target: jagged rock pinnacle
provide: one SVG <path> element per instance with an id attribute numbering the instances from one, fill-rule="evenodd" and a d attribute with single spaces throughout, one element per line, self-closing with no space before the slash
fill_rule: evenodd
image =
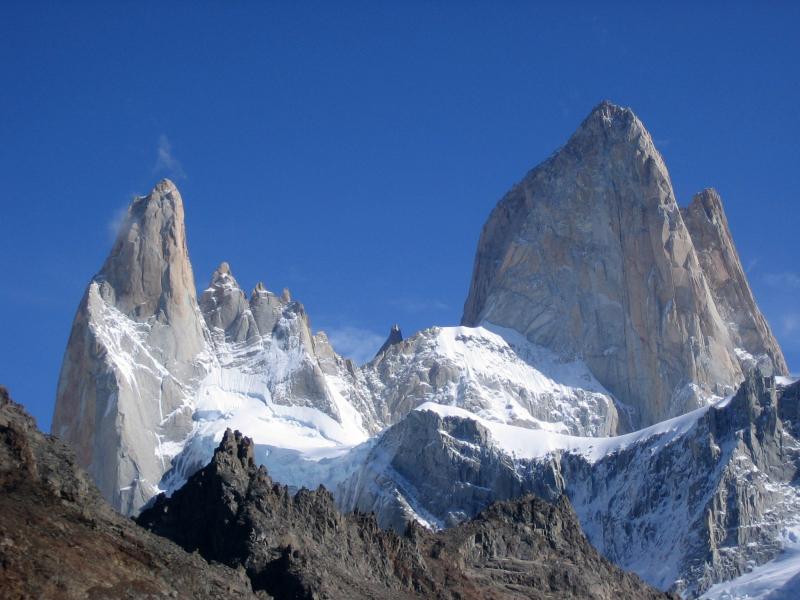
<path id="1" fill-rule="evenodd" d="M 188 254 L 182 197 L 170 180 L 161 180 L 148 195 L 133 199 L 111 250 L 100 271 L 89 284 L 75 318 L 62 365 L 53 420 L 52 430 L 75 448 L 79 464 L 88 470 L 105 497 L 122 512 L 134 511 L 150 496 L 145 483 L 159 481 L 164 466 L 152 447 L 152 435 L 166 442 L 184 438 L 190 425 L 185 419 L 185 393 L 172 381 L 200 376 L 194 358 L 205 348 L 206 337 L 197 304 L 196 287 Z M 121 338 L 115 343 L 139 345 L 155 350 L 146 352 L 145 367 L 130 373 L 117 360 L 120 351 L 113 341 L 117 335 Z M 133 341 L 113 323 L 126 318 L 133 324 L 148 323 L 147 328 Z M 117 460 L 107 458 L 112 455 L 121 457 Z"/>
<path id="2" fill-rule="evenodd" d="M 222 261 L 212 275 L 210 285 L 203 293 L 199 302 L 199 306 L 207 324 L 212 331 L 222 331 L 226 340 L 240 342 L 254 338 L 259 334 L 257 326 L 244 293 L 241 289 L 232 272 L 229 263 Z"/>
<path id="3" fill-rule="evenodd" d="M 389 335 L 386 340 L 377 353 L 376 357 L 381 355 L 389 348 L 393 345 L 403 341 L 403 337 L 400 328 L 398 324 L 395 324 L 391 327 Z"/>
<path id="4" fill-rule="evenodd" d="M 689 206 L 681 209 L 682 216 L 691 237 L 717 308 L 722 318 L 728 325 L 730 335 L 737 349 L 737 355 L 745 371 L 756 367 L 767 374 L 787 374 L 788 368 L 784 356 L 769 326 L 758 307 L 750 287 L 732 238 L 720 195 L 712 188 L 707 188 L 695 195 Z"/>

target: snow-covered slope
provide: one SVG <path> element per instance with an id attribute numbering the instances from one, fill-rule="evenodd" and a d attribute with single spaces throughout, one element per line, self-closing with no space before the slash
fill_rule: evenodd
<path id="1" fill-rule="evenodd" d="M 275 333 L 242 342 L 231 341 L 220 327 L 211 332 L 215 343 L 207 374 L 193 398 L 193 430 L 181 444 L 171 444 L 174 465 L 160 487 L 171 492 L 208 459 L 227 426 L 246 431 L 257 445 L 257 454 L 277 479 L 294 486 L 335 485 L 353 469 L 320 461 L 345 454 L 353 447 L 364 442 L 382 426 L 397 420 L 419 405 L 436 404 L 469 412 L 484 420 L 559 433 L 573 432 L 585 435 L 615 431 L 618 416 L 611 399 L 580 363 L 561 363 L 548 352 L 516 339 L 527 362 L 500 336 L 482 328 L 431 328 L 390 347 L 375 360 L 357 370 L 345 368 L 346 362 L 331 352 L 321 363 L 315 351 L 328 352 L 320 335 L 311 338 L 306 335 L 307 322 L 297 316 L 297 309 L 288 303 L 275 321 Z M 297 391 L 287 392 L 285 383 L 303 375 L 319 386 L 301 385 L 300 390 L 314 389 L 316 396 L 310 398 Z M 231 296 L 237 297 L 238 285 L 229 273 L 225 279 Z M 569 385 L 548 377 L 544 371 L 560 373 Z M 231 322 L 242 323 L 246 319 L 235 317 Z M 214 314 L 222 310 L 218 302 Z"/>
<path id="2" fill-rule="evenodd" d="M 612 398 L 581 362 L 560 360 L 548 350 L 534 345 L 512 330 L 460 327 L 433 327 L 392 345 L 362 369 L 367 388 L 383 421 L 388 424 L 397 422 L 419 405 L 429 402 L 462 408 L 490 421 L 555 432 L 594 436 L 614 434 L 617 430 L 618 414 Z"/>
<path id="3" fill-rule="evenodd" d="M 713 585 L 702 596 L 702 600 L 795 600 L 800 598 L 800 525 L 785 528 L 781 535 L 783 550 L 776 558 L 762 565 L 748 565 L 748 571 L 735 579 Z"/>

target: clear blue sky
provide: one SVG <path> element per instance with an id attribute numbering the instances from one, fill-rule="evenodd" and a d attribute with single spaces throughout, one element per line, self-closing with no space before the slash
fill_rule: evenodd
<path id="1" fill-rule="evenodd" d="M 160 177 L 171 176 L 181 189 L 186 206 L 189 246 L 198 286 L 204 287 L 217 263 L 226 259 L 247 291 L 261 278 L 271 290 L 287 287 L 306 305 L 315 328 L 330 330 L 342 351 L 359 357 L 374 350 L 396 320 L 406 334 L 432 324 L 457 324 L 466 295 L 477 238 L 490 209 L 513 183 L 562 144 L 592 107 L 603 98 L 632 107 L 647 125 L 664 155 L 681 204 L 703 187 L 714 186 L 721 192 L 738 247 L 758 299 L 783 346 L 792 369 L 800 369 L 800 262 L 798 194 L 800 122 L 800 11 L 797 3 L 688 3 L 667 9 L 663 3 L 636 2 L 535 7 L 528 3 L 242 3 L 69 3 L 5 2 L 0 20 L 0 176 L 2 187 L 0 380 L 49 429 L 59 366 L 74 313 L 86 285 L 110 249 L 113 223 L 132 195 L 146 193 Z"/>

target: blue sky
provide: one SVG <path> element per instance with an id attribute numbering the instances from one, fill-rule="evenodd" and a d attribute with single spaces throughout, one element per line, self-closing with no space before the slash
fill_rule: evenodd
<path id="1" fill-rule="evenodd" d="M 3 341 L 0 347 L 0 380 L 49 429 L 59 366 L 74 313 L 85 286 L 110 249 L 114 224 L 133 194 L 145 194 L 161 176 L 175 179 L 186 205 L 189 247 L 198 286 L 204 287 L 217 263 L 226 259 L 246 290 L 262 279 L 271 290 L 287 287 L 306 305 L 315 328 L 328 330 L 343 352 L 362 357 L 377 348 L 394 321 L 408 334 L 431 324 L 457 324 L 466 295 L 477 238 L 490 209 L 512 184 L 561 145 L 594 105 L 604 98 L 632 107 L 647 125 L 665 158 L 681 204 L 706 185 L 718 188 L 754 290 L 795 371 L 800 369 L 800 217 L 797 208 L 800 126 L 798 3 L 614 3 L 559 3 L 559 8 L 520 3 L 170 3 L 13 3 L 5 3 L 0 28 L 0 164 L 3 274 L 0 289 Z"/>

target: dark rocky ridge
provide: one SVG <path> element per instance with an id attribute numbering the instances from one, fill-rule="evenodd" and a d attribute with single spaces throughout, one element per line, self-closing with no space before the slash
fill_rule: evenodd
<path id="1" fill-rule="evenodd" d="M 177 542 L 186 549 L 232 567 L 244 566 L 255 588 L 266 591 L 278 599 L 304 598 L 651 598 L 667 597 L 606 561 L 587 541 L 566 497 L 552 504 L 531 496 L 495 504 L 472 521 L 434 534 L 412 523 L 403 535 L 380 529 L 373 515 L 355 514 L 343 515 L 336 509 L 333 496 L 322 487 L 314 491 L 302 490 L 293 497 L 285 486 L 273 483 L 263 466 L 254 465 L 252 440 L 228 429 L 210 464 L 191 477 L 186 485 L 169 498 L 162 494 L 137 518 L 140 524 Z"/>
<path id="2" fill-rule="evenodd" d="M 402 333 L 398 324 L 395 324 L 391 327 L 389 335 L 385 341 L 376 354 L 376 357 L 382 354 L 389 348 L 394 345 L 403 341 L 403 337 Z"/>
<path id="3" fill-rule="evenodd" d="M 73 453 L 58 438 L 42 435 L 21 406 L 10 399 L 5 388 L 0 387 L 0 597 L 11 599 L 51 599 L 85 598 L 92 599 L 140 598 L 269 598 L 263 593 L 255 595 L 243 571 L 209 563 L 197 554 L 189 554 L 172 542 L 149 532 L 112 510 L 83 471 L 76 467 Z"/>

